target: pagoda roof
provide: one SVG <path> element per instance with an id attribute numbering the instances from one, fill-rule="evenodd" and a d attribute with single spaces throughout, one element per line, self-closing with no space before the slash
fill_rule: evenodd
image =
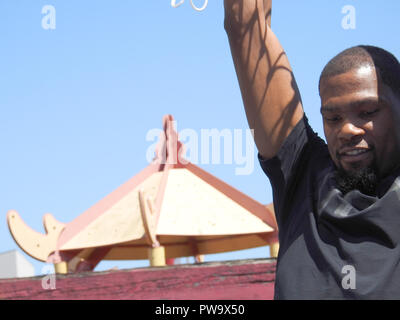
<path id="1" fill-rule="evenodd" d="M 96 264 L 101 260 L 146 259 L 148 247 L 164 246 L 167 258 L 232 251 L 266 245 L 277 241 L 277 231 L 272 204 L 265 206 L 184 158 L 183 153 L 184 149 L 173 126 L 173 117 L 169 115 L 163 117 L 163 130 L 152 162 L 140 172 L 67 224 L 58 222 L 51 214 L 46 214 L 43 218 L 46 234 L 37 233 L 27 226 L 15 210 L 8 211 L 7 218 L 10 231 L 19 246 L 28 254 L 38 260 L 56 263 L 60 261 L 76 259 L 96 260 Z"/>

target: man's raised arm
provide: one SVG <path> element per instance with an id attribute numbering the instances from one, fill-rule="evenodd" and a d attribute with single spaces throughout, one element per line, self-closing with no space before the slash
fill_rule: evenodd
<path id="1" fill-rule="evenodd" d="M 275 156 L 283 142 L 303 115 L 302 105 L 300 95 L 286 55 L 278 40 L 270 29 L 271 13 L 271 0 L 224 0 L 225 10 L 225 27 L 229 40 L 232 55 L 241 91 L 247 117 L 250 128 L 254 130 L 254 139 L 259 152 L 265 159 Z"/>

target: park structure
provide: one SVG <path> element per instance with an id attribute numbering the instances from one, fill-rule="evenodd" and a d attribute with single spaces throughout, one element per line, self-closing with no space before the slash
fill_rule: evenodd
<path id="1" fill-rule="evenodd" d="M 184 159 L 184 146 L 173 126 L 174 118 L 167 114 L 163 119 L 163 129 L 155 151 L 155 157 L 149 165 L 136 175 L 70 222 L 65 224 L 58 221 L 50 214 L 44 214 L 43 221 L 46 234 L 38 233 L 26 225 L 16 210 L 10 210 L 6 216 L 10 232 L 19 247 L 30 256 L 40 261 L 54 264 L 56 274 L 75 273 L 93 271 L 101 260 L 137 260 L 149 259 L 150 267 L 160 267 L 173 264 L 173 258 L 193 256 L 196 262 L 201 263 L 204 255 L 266 246 L 270 246 L 270 257 L 275 258 L 279 249 L 277 227 L 272 204 L 265 205 L 260 203 L 192 163 Z"/>

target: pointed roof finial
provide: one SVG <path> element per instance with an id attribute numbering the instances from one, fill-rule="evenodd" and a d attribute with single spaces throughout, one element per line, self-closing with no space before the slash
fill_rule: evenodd
<path id="1" fill-rule="evenodd" d="M 188 161 L 183 158 L 185 148 L 184 147 L 183 143 L 179 141 L 178 133 L 175 128 L 176 121 L 174 119 L 172 115 L 167 114 L 163 116 L 163 132 L 161 132 L 158 144 L 156 145 L 155 152 L 155 157 L 152 162 L 163 164 L 182 165 L 187 163 Z"/>

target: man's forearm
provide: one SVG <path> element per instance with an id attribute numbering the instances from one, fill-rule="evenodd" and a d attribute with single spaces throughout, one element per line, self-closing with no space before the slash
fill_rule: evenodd
<path id="1" fill-rule="evenodd" d="M 260 15 L 260 19 L 263 15 L 264 17 L 265 24 L 271 27 L 272 4 L 272 0 L 224 0 L 225 12 L 225 29 L 228 31 L 235 31 L 230 28 L 237 28 L 244 27 L 251 19 L 253 15 Z"/>
<path id="2" fill-rule="evenodd" d="M 224 0 L 225 14 L 225 29 L 229 36 L 231 34 L 237 38 L 238 37 L 242 38 L 255 24 L 264 19 L 264 1 L 269 2 L 266 0 Z"/>
<path id="3" fill-rule="evenodd" d="M 274 156 L 279 149 L 281 144 L 302 115 L 302 109 L 299 95 L 290 66 L 285 53 L 278 40 L 269 27 L 271 15 L 271 0 L 225 0 L 225 27 L 229 40 L 233 59 L 241 91 L 247 117 L 250 128 L 254 130 L 254 139 L 260 154 L 267 158 Z"/>

